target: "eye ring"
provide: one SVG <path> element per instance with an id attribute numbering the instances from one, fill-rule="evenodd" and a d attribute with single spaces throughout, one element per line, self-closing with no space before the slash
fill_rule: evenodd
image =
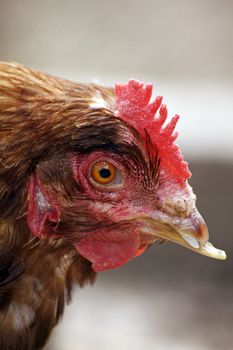
<path id="1" fill-rule="evenodd" d="M 95 163 L 94 163 L 91 169 L 91 171 L 90 173 L 93 180 L 97 183 L 102 185 L 106 185 L 110 183 L 115 179 L 117 172 L 117 168 L 112 164 L 106 161 L 99 161 Z"/>

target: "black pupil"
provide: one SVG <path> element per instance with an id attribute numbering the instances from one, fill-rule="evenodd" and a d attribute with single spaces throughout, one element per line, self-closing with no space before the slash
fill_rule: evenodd
<path id="1" fill-rule="evenodd" d="M 102 178 L 106 178 L 110 177 L 111 173 L 109 169 L 104 168 L 100 170 L 99 173 Z"/>

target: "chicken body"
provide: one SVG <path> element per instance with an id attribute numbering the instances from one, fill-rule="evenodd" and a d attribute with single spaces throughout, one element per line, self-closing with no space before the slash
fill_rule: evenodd
<path id="1" fill-rule="evenodd" d="M 39 349 L 43 347 L 52 329 L 56 325 L 63 310 L 65 302 L 69 301 L 72 287 L 75 282 L 82 285 L 87 281 L 93 282 L 95 273 L 91 268 L 91 263 L 79 255 L 71 244 L 62 240 L 40 240 L 31 234 L 26 221 L 28 177 L 38 164 L 38 159 L 51 158 L 49 153 L 57 155 L 53 158 L 63 160 L 57 153 L 67 152 L 67 145 L 73 132 L 74 117 L 68 115 L 72 109 L 83 110 L 77 105 L 84 103 L 83 91 L 86 91 L 86 99 L 95 89 L 94 85 L 89 88 L 84 85 L 76 85 L 28 70 L 19 65 L 2 63 L 0 67 L 0 350 Z M 57 175 L 53 177 L 54 182 L 61 181 L 60 174 L 63 178 L 66 164 L 58 164 L 51 170 Z M 57 103 L 65 113 L 59 116 L 56 109 Z M 70 96 L 68 101 L 66 95 L 71 90 L 75 97 Z M 56 114 L 50 124 L 48 116 L 55 113 Z"/>
<path id="2" fill-rule="evenodd" d="M 52 329 L 57 323 L 66 303 L 70 300 L 72 286 L 76 283 L 82 286 L 86 282 L 93 282 L 96 272 L 118 267 L 145 251 L 155 241 L 170 240 L 203 254 L 224 259 L 224 254 L 208 243 L 208 231 L 202 218 L 195 207 L 195 197 L 186 180 L 190 175 L 178 149 L 173 142 L 175 138 L 173 132 L 177 118 L 162 129 L 166 116 L 166 109 L 162 105 L 158 119 L 154 122 L 154 115 L 161 105 L 160 98 L 150 105 L 151 88 L 131 80 L 127 86 L 118 86 L 115 90 L 94 84 L 78 84 L 41 73 L 16 64 L 0 63 L 0 350 L 24 350 L 41 349 L 45 344 Z"/>

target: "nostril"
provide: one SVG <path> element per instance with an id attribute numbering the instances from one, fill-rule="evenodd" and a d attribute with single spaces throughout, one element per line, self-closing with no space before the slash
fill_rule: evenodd
<path id="1" fill-rule="evenodd" d="M 185 213 L 187 217 L 190 213 L 186 212 L 188 211 L 187 201 L 185 200 L 180 199 L 178 200 L 174 203 L 175 209 L 177 212 L 178 213 Z"/>
<path id="2" fill-rule="evenodd" d="M 190 215 L 190 211 L 188 207 L 187 201 L 182 199 L 177 199 L 179 200 L 167 200 L 165 204 L 162 207 L 162 211 L 169 215 L 183 217 L 187 217 Z"/>

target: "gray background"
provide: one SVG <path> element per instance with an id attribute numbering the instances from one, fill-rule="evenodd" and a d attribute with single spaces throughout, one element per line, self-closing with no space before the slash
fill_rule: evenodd
<path id="1" fill-rule="evenodd" d="M 100 274 L 95 286 L 76 290 L 72 304 L 66 310 L 63 321 L 54 332 L 46 350 L 69 350 L 118 349 L 125 350 L 158 349 L 197 350 L 233 349 L 233 317 L 232 216 L 233 200 L 232 189 L 233 167 L 233 119 L 232 114 L 233 102 L 233 1 L 214 1 L 184 1 L 180 0 L 168 1 L 149 0 L 141 1 L 120 0 L 116 1 L 44 0 L 0 0 L 0 60 L 13 61 L 78 81 L 99 81 L 105 84 L 124 82 L 133 77 L 155 83 L 155 93 L 164 95 L 171 114 L 178 113 L 182 116 L 178 128 L 180 132 L 179 142 L 190 165 L 193 175 L 191 182 L 198 197 L 198 205 L 208 224 L 212 241 L 216 246 L 227 250 L 229 260 L 221 262 L 196 255 L 180 247 L 168 243 L 161 246 L 154 246 L 149 251 L 120 269 Z"/>

